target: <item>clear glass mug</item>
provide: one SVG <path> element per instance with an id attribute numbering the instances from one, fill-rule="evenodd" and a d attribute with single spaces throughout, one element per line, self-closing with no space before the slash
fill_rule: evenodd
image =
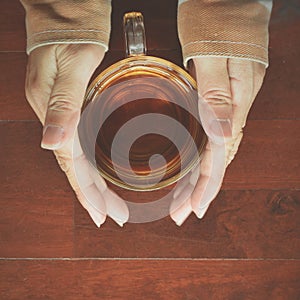
<path id="1" fill-rule="evenodd" d="M 171 62 L 160 58 L 146 55 L 146 40 L 142 13 L 132 12 L 124 15 L 124 28 L 127 57 L 104 70 L 90 85 L 87 91 L 78 130 L 79 138 L 83 151 L 90 162 L 95 166 L 102 177 L 114 184 L 123 188 L 136 191 L 148 191 L 160 189 L 176 182 L 190 171 L 200 160 L 207 138 L 201 126 L 198 114 L 198 98 L 195 80 L 184 70 Z"/>

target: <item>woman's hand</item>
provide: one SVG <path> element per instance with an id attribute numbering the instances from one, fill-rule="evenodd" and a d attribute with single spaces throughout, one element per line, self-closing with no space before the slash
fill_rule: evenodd
<path id="1" fill-rule="evenodd" d="M 199 112 L 202 125 L 209 139 L 200 164 L 178 184 L 174 193 L 174 199 L 170 209 L 170 214 L 173 220 L 180 226 L 190 214 L 193 211 L 201 220 L 209 206 L 220 190 L 226 168 L 234 157 L 237 151 L 243 135 L 242 130 L 246 123 L 247 116 L 254 100 L 262 84 L 265 73 L 265 66 L 260 63 L 243 59 L 214 57 L 202 57 L 193 59 L 195 69 L 198 88 L 199 100 Z"/>
<path id="2" fill-rule="evenodd" d="M 73 143 L 76 142 L 76 129 L 80 118 L 81 108 L 88 83 L 94 71 L 104 57 L 104 48 L 98 45 L 88 44 L 70 44 L 66 45 L 52 45 L 39 47 L 31 52 L 28 61 L 26 81 L 26 94 L 28 101 L 43 125 L 43 134 L 41 146 L 46 149 L 53 150 L 60 166 L 66 174 L 71 185 L 81 203 L 87 210 L 98 227 L 105 221 L 107 214 L 121 226 L 127 221 L 129 216 L 128 209 L 124 201 L 106 187 L 106 183 L 87 161 L 77 142 L 77 150 L 74 159 L 72 155 Z M 77 160 L 76 166 L 80 166 L 80 172 L 75 173 L 74 160 Z M 82 182 L 79 188 L 78 179 Z M 80 174 L 80 179 L 75 176 Z"/>

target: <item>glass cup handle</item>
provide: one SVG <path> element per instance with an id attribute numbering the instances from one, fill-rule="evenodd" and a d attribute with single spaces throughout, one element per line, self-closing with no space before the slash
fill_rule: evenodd
<path id="1" fill-rule="evenodd" d="M 126 47 L 126 53 L 127 57 L 142 55 L 146 55 L 146 40 L 144 24 L 143 19 L 143 15 L 139 12 L 129 12 L 131 13 L 126 13 L 123 18 L 123 25 L 125 37 Z"/>

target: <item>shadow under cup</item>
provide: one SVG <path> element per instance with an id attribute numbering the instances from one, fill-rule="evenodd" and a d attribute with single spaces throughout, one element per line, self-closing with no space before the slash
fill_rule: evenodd
<path id="1" fill-rule="evenodd" d="M 200 122 L 198 115 L 196 84 L 193 78 L 183 70 L 174 64 L 159 58 L 148 56 L 133 57 L 123 60 L 113 65 L 100 74 L 92 83 L 87 92 L 78 129 L 79 138 L 83 151 L 88 159 L 105 179 L 122 188 L 139 191 L 149 191 L 159 189 L 169 185 L 177 181 L 190 171 L 199 161 L 207 139 Z"/>

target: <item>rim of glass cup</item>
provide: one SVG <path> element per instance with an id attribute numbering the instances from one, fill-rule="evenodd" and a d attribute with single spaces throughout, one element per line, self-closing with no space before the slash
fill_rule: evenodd
<path id="1" fill-rule="evenodd" d="M 90 102 L 94 101 L 95 97 L 112 82 L 115 78 L 128 71 L 128 68 L 140 67 L 151 68 L 155 68 L 157 72 L 166 75 L 172 76 L 179 85 L 178 80 L 183 82 L 192 89 L 197 90 L 197 86 L 196 82 L 192 76 L 180 67 L 173 63 L 164 59 L 147 55 L 136 55 L 124 59 L 115 63 L 104 70 L 90 83 L 85 96 L 82 108 L 82 113 Z M 91 165 L 96 168 L 100 175 L 107 180 L 117 186 L 128 190 L 137 191 L 151 191 L 158 190 L 171 185 L 175 183 L 186 175 L 200 162 L 203 151 L 207 141 L 207 137 L 205 133 L 201 144 L 199 147 L 197 155 L 193 158 L 183 170 L 169 178 L 162 180 L 155 184 L 150 186 L 139 186 L 129 185 L 120 179 L 112 177 L 111 175 L 107 173 L 97 164 L 97 167 L 93 165 L 89 159 L 88 160 Z M 149 64 L 155 64 L 155 66 L 149 66 Z"/>

